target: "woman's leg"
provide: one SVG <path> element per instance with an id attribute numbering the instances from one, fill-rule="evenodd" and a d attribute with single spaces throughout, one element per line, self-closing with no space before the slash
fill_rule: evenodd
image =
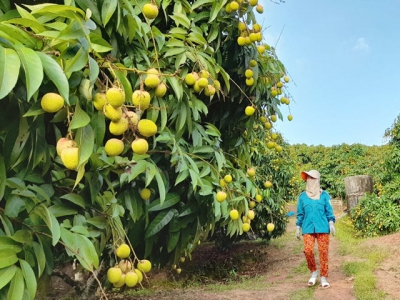
<path id="1" fill-rule="evenodd" d="M 315 259 L 314 250 L 315 238 L 315 234 L 304 234 L 303 237 L 304 244 L 304 248 L 303 252 L 305 255 L 308 267 L 308 268 L 311 272 L 315 272 L 317 269 Z"/>
<path id="2" fill-rule="evenodd" d="M 320 275 L 324 277 L 328 277 L 328 265 L 329 245 L 329 234 L 317 234 L 316 239 L 317 237 L 319 255 L 320 265 Z"/>

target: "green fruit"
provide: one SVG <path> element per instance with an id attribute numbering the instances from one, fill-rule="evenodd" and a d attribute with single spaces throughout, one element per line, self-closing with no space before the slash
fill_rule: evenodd
<path id="1" fill-rule="evenodd" d="M 145 188 L 143 188 L 140 193 L 140 195 L 143 200 L 147 200 L 149 199 L 151 195 L 151 191 L 149 189 Z"/>

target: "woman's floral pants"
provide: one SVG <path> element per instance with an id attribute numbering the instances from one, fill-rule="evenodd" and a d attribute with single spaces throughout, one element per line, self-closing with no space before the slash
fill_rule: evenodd
<path id="1" fill-rule="evenodd" d="M 313 234 L 303 234 L 304 248 L 303 252 L 304 252 L 307 262 L 309 270 L 312 272 L 316 271 L 317 269 L 314 252 L 314 248 L 315 240 L 317 240 L 318 246 L 319 257 L 320 267 L 320 275 L 328 278 L 328 262 L 329 240 L 329 234 L 325 233 L 315 233 Z"/>

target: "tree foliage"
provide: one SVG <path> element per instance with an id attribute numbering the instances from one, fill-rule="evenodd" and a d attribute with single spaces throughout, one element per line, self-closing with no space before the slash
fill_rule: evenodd
<path id="1" fill-rule="evenodd" d="M 134 250 L 132 261 L 135 265 L 140 258 L 149 258 L 155 266 L 178 262 L 181 256 L 190 256 L 198 241 L 221 227 L 227 228 L 227 236 L 242 236 L 243 219 L 231 220 L 228 213 L 234 208 L 244 217 L 249 210 L 249 204 L 260 193 L 264 198 L 256 207 L 257 215 L 253 231 L 268 238 L 281 234 L 287 224 L 282 208 L 288 189 L 283 188 L 291 170 L 273 172 L 268 153 L 249 151 L 249 146 L 263 130 L 265 135 L 276 116 L 282 118 L 279 107 L 290 102 L 281 96 L 285 89 L 285 69 L 272 48 L 262 42 L 253 7 L 246 2 L 241 3 L 238 11 L 233 12 L 227 0 L 157 1 L 158 16 L 151 20 L 143 15 L 145 1 L 99 0 L 69 0 L 38 4 L 37 0 L 20 2 L 3 0 L 0 4 L 0 267 L 0 296 L 10 299 L 35 298 L 38 279 L 52 272 L 56 257 L 76 257 L 84 268 L 92 272 L 99 267 L 101 257 L 111 267 L 118 259 L 114 253 L 116 247 L 126 241 Z M 114 87 L 123 91 L 125 99 L 120 108 L 126 114 L 133 112 L 138 118 L 156 124 L 157 134 L 151 137 L 135 123 L 125 133 L 112 136 L 106 107 L 97 108 L 96 96 Z M 56 93 L 62 96 L 65 105 L 57 112 L 47 113 L 40 100 L 48 93 Z M 76 167 L 69 167 L 75 157 L 57 152 L 56 144 L 63 138 L 69 140 L 78 151 Z M 155 69 L 159 80 L 167 87 L 165 95 L 160 96 L 145 83 L 151 69 Z M 105 145 L 110 138 L 122 139 L 124 147 L 120 155 L 112 156 L 106 154 Z M 186 75 L 192 72 L 199 73 L 207 79 L 207 87 L 186 84 Z M 148 91 L 151 97 L 150 105 L 146 110 L 132 98 L 135 91 Z M 143 154 L 132 153 L 131 143 L 139 138 L 146 140 L 150 149 Z M 274 221 L 278 230 L 271 234 L 265 233 L 265 223 Z M 229 196 L 222 203 L 216 201 L 215 193 L 224 189 Z M 248 176 L 245 171 L 253 165 L 258 170 L 255 177 Z M 141 193 L 145 188 L 151 192 L 149 200 L 142 200 Z M 227 173 L 233 177 L 233 182 L 222 184 L 221 180 Z M 267 178 L 273 182 L 272 189 L 265 189 L 263 185 Z M 255 108 L 255 113 L 247 116 L 244 109 L 249 106 Z M 245 46 L 238 46 L 238 36 L 246 40 Z M 244 29 L 238 30 L 239 21 L 246 25 Z M 252 69 L 252 76 L 245 76 L 248 69 Z M 280 145 L 274 144 L 275 151 L 281 151 Z"/>

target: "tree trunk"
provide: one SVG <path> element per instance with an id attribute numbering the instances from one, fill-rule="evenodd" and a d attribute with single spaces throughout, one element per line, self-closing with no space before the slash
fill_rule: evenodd
<path id="1" fill-rule="evenodd" d="M 373 191 L 373 180 L 372 176 L 368 175 L 358 175 L 356 176 L 351 176 L 344 179 L 346 195 L 347 205 L 347 211 L 350 212 L 350 210 L 358 204 L 360 198 L 362 198 L 367 192 L 372 193 Z"/>

